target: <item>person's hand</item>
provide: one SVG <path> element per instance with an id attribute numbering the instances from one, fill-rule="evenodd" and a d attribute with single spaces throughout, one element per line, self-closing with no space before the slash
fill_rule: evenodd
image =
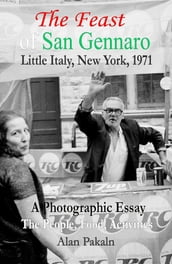
<path id="1" fill-rule="evenodd" d="M 85 95 L 82 104 L 82 110 L 90 110 L 92 106 L 92 104 L 98 93 L 105 89 L 107 87 L 111 85 L 110 83 L 104 83 L 105 77 L 105 73 L 103 72 L 98 72 L 95 74 L 93 73 L 91 77 L 91 80 L 88 92 L 86 96 Z"/>
<path id="2" fill-rule="evenodd" d="M 111 85 L 111 84 L 107 82 L 108 83 L 104 83 L 105 77 L 105 73 L 103 72 L 99 72 L 95 73 L 92 73 L 91 77 L 91 81 L 88 93 L 90 95 L 96 95 L 107 87 Z"/>

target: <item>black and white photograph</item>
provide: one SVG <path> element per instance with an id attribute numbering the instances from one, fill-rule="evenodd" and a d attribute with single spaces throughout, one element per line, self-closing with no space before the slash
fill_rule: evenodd
<path id="1" fill-rule="evenodd" d="M 0 264 L 7 264 L 172 264 L 172 88 L 172 0 L 16 0 L 0 0 Z"/>

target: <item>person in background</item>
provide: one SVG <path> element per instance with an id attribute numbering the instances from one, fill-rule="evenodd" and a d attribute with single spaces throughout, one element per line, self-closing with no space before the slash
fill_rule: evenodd
<path id="1" fill-rule="evenodd" d="M 0 111 L 0 264 L 47 264 L 47 248 L 49 249 L 64 261 L 65 264 L 80 264 L 74 257 L 71 251 L 67 247 L 57 246 L 58 237 L 56 233 L 47 226 L 43 228 L 43 220 L 46 216 L 42 187 L 37 176 L 28 166 L 23 160 L 24 155 L 29 153 L 30 134 L 28 126 L 24 118 L 12 111 Z M 28 219 L 28 226 L 24 229 L 22 219 Z M 33 206 L 36 202 L 38 209 L 36 212 L 32 210 Z M 29 227 L 29 222 L 33 224 Z"/>
<path id="2" fill-rule="evenodd" d="M 96 74 L 92 74 L 90 86 L 87 94 L 79 106 L 77 110 L 74 118 L 78 125 L 81 131 L 87 135 L 88 140 L 87 159 L 88 161 L 86 165 L 84 174 L 80 182 L 98 182 L 103 181 L 107 182 L 136 180 L 136 169 L 139 164 L 139 143 L 144 145 L 149 142 L 153 143 L 155 149 L 159 156 L 162 165 L 165 166 L 166 161 L 165 146 L 164 141 L 160 133 L 156 130 L 150 127 L 146 128 L 140 126 L 135 120 L 124 118 L 124 103 L 119 97 L 110 97 L 105 99 L 103 106 L 102 115 L 93 113 L 92 105 L 97 95 L 107 87 L 111 83 L 104 83 L 105 75 L 102 71 Z"/>

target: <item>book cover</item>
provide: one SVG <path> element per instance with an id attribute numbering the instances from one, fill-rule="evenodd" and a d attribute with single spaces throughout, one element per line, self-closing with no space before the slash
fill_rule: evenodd
<path id="1" fill-rule="evenodd" d="M 31 152 L 26 158 L 27 163 L 33 168 L 42 181 L 47 199 L 47 208 L 49 219 L 45 224 L 54 228 L 57 233 L 57 244 L 66 247 L 70 247 L 79 260 L 81 264 L 135 264 L 172 264 L 172 238 L 171 234 L 172 224 L 172 194 L 170 188 L 149 189 L 137 191 L 137 186 L 128 183 L 95 185 L 85 185 L 79 184 L 84 171 L 87 139 L 79 130 L 73 119 L 76 110 L 83 97 L 88 91 L 91 73 L 103 71 L 106 75 L 106 81 L 112 85 L 98 95 L 94 103 L 95 111 L 100 112 L 103 100 L 109 96 L 118 96 L 125 102 L 125 115 L 135 119 L 142 125 L 151 125 L 164 133 L 164 127 L 168 136 L 167 141 L 171 139 L 171 122 L 169 118 L 171 100 L 172 34 L 172 1 L 157 1 L 153 0 L 137 1 L 42 1 L 8 0 L 0 2 L 0 109 L 12 109 L 25 115 L 31 127 Z M 151 173 L 152 167 L 156 160 L 145 154 L 139 162 Z M 61 263 L 50 251 L 48 257 L 50 263 Z"/>

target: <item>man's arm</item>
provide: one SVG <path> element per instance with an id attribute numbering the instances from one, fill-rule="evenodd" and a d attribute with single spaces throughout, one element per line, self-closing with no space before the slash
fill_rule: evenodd
<path id="1" fill-rule="evenodd" d="M 92 111 L 92 105 L 97 95 L 108 86 L 111 84 L 109 83 L 105 83 L 104 85 L 105 75 L 103 72 L 99 72 L 96 74 L 92 73 L 90 85 L 88 91 L 76 112 L 74 120 L 78 123 L 80 130 L 90 137 L 94 135 L 96 132 L 98 128 L 97 120 L 94 117 L 91 113 Z"/>
<path id="2" fill-rule="evenodd" d="M 103 72 L 97 72 L 95 75 L 94 72 L 91 76 L 91 80 L 88 92 L 83 101 L 82 102 L 82 106 L 83 110 L 85 109 L 86 111 L 90 109 L 91 108 L 94 101 L 97 95 L 108 86 L 111 84 L 109 83 L 104 83 L 105 77 L 105 73 Z"/>
<path id="3" fill-rule="evenodd" d="M 92 114 L 91 115 L 92 110 L 91 109 L 88 111 L 82 109 L 82 105 L 80 104 L 75 115 L 74 119 L 77 123 L 79 127 L 79 129 L 89 137 L 93 137 L 96 132 L 98 128 L 98 125 L 96 120 Z"/>
<path id="4" fill-rule="evenodd" d="M 139 125 L 140 140 L 140 144 L 146 145 L 149 141 L 150 142 L 152 143 L 156 151 L 159 156 L 162 166 L 166 164 L 166 152 L 165 143 L 162 136 L 160 132 L 155 129 L 151 127 L 140 127 Z"/>

